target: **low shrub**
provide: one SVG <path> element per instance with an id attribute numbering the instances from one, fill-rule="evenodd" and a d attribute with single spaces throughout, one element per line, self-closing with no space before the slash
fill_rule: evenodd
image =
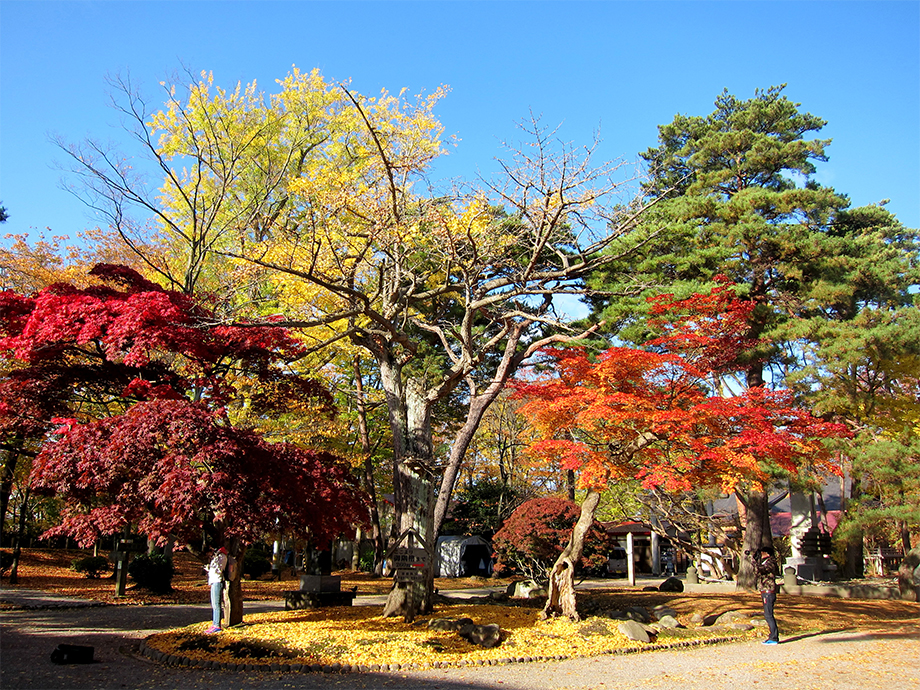
<path id="1" fill-rule="evenodd" d="M 128 574 L 133 578 L 137 585 L 156 593 L 163 593 L 172 591 L 171 581 L 175 572 L 171 557 L 159 554 L 155 555 L 141 554 L 133 559 L 128 568 Z"/>
<path id="2" fill-rule="evenodd" d="M 100 574 L 109 570 L 109 560 L 104 556 L 90 556 L 74 559 L 71 564 L 71 568 L 77 572 L 84 573 L 88 579 L 95 579 L 99 578 Z"/>

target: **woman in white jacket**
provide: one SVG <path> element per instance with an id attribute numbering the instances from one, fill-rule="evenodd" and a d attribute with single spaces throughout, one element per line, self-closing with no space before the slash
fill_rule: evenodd
<path id="1" fill-rule="evenodd" d="M 228 562 L 228 552 L 223 546 L 216 550 L 205 568 L 208 578 L 212 610 L 212 625 L 204 633 L 211 634 L 221 631 L 222 605 L 225 570 Z"/>

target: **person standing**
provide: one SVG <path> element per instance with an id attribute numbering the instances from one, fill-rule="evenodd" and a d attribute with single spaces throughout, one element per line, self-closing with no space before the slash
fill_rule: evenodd
<path id="1" fill-rule="evenodd" d="M 776 576 L 777 572 L 777 564 L 774 548 L 765 546 L 758 549 L 752 559 L 757 586 L 762 596 L 764 616 L 769 628 L 769 637 L 762 643 L 768 645 L 779 644 L 778 629 L 774 614 L 774 610 L 777 594 Z"/>
<path id="2" fill-rule="evenodd" d="M 222 631 L 221 625 L 224 588 L 224 575 L 228 561 L 228 553 L 226 548 L 220 546 L 213 554 L 206 568 L 210 590 L 210 597 L 212 609 L 212 625 L 206 630 L 204 634 L 213 634 Z"/>

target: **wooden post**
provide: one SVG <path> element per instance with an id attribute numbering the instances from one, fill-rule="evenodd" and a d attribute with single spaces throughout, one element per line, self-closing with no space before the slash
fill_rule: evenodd
<path id="1" fill-rule="evenodd" d="M 635 586 L 636 582 L 635 573 L 634 546 L 634 537 L 632 532 L 628 532 L 626 540 L 627 542 L 627 566 L 628 578 L 630 586 Z"/>

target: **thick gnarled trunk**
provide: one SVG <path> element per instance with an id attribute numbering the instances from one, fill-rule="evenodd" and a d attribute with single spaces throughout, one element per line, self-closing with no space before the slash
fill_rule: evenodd
<path id="1" fill-rule="evenodd" d="M 567 545 L 549 571 L 548 597 L 540 617 L 544 619 L 554 616 L 563 615 L 577 622 L 580 618 L 576 608 L 575 583 L 574 584 L 575 568 L 583 553 L 585 536 L 593 524 L 596 510 L 600 500 L 600 492 L 589 491 L 582 504 L 579 518 Z"/>
<path id="2" fill-rule="evenodd" d="M 413 620 L 416 614 L 431 612 L 433 585 L 433 557 L 435 537 L 433 526 L 434 494 L 434 470 L 430 416 L 431 405 L 422 380 L 410 377 L 404 383 L 398 366 L 393 366 L 386 362 L 381 362 L 382 383 L 387 397 L 390 422 L 394 440 L 394 475 L 395 537 L 406 535 L 406 540 L 418 538 L 422 543 L 391 543 L 390 548 L 405 546 L 424 547 L 428 554 L 425 571 L 421 579 L 408 582 L 395 582 L 384 609 L 384 616 L 402 615 L 407 621 Z"/>
<path id="3" fill-rule="evenodd" d="M 744 511 L 744 543 L 743 550 L 752 553 L 763 546 L 772 546 L 772 534 L 770 526 L 768 496 L 766 490 L 762 488 L 753 488 L 743 494 L 737 493 L 738 500 L 742 503 Z M 742 558 L 736 576 L 736 588 L 741 589 L 755 589 L 756 574 L 749 558 Z"/>

